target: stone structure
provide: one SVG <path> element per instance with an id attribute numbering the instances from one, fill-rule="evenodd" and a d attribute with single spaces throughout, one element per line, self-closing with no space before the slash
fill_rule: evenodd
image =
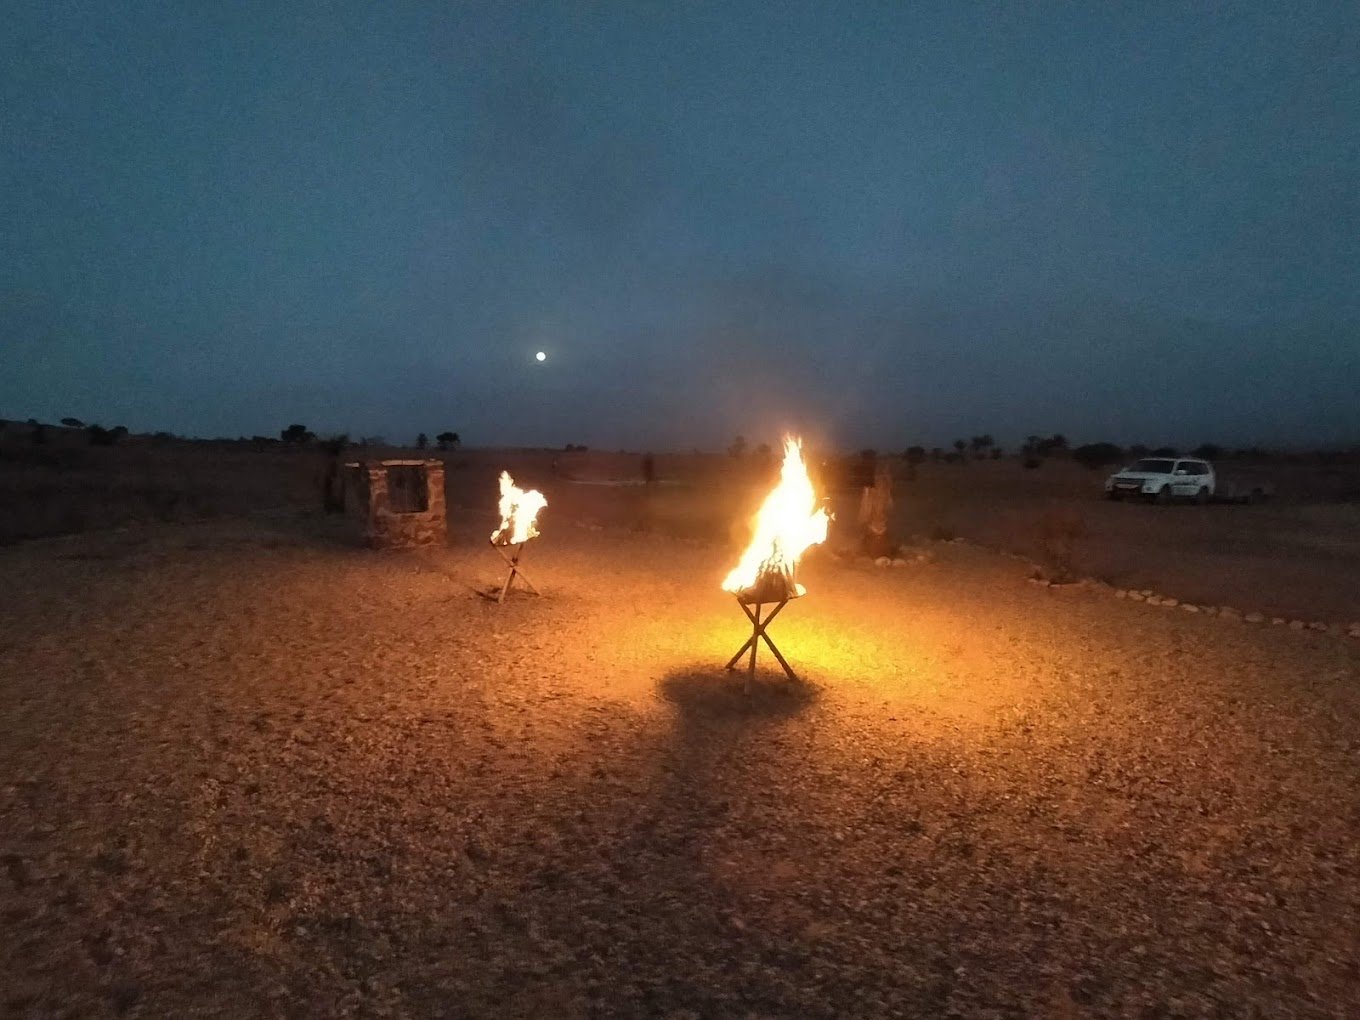
<path id="1" fill-rule="evenodd" d="M 364 522 L 366 542 L 374 548 L 398 548 L 428 545 L 442 545 L 446 542 L 447 529 L 443 462 L 435 459 L 422 460 L 377 460 L 347 463 L 347 508 Z"/>

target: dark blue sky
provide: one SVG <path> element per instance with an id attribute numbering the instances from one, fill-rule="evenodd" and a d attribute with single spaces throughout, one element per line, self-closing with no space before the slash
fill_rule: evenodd
<path id="1" fill-rule="evenodd" d="M 452 427 L 472 443 L 714 446 L 737 432 L 769 439 L 787 424 L 850 444 L 905 445 L 988 431 L 1007 441 L 1034 431 L 1120 441 L 1336 442 L 1360 439 L 1360 6 L 1340 3 L 1140 4 L 618 4 L 104 3 L 18 0 L 0 37 L 0 417 L 80 418 L 202 435 L 272 433 L 290 422 L 399 439 Z"/>

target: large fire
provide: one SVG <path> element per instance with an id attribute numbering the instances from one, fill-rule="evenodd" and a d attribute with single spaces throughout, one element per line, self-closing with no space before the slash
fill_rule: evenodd
<path id="1" fill-rule="evenodd" d="M 546 498 L 537 490 L 522 490 L 515 485 L 508 471 L 502 471 L 499 477 L 500 492 L 499 507 L 501 518 L 500 527 L 491 534 L 491 543 L 515 545 L 521 544 L 539 535 L 535 521 L 538 512 L 548 504 Z"/>
<path id="2" fill-rule="evenodd" d="M 809 546 L 825 542 L 830 517 L 817 498 L 803 460 L 801 439 L 786 436 L 779 483 L 768 495 L 756 516 L 753 537 L 737 565 L 721 583 L 724 590 L 739 594 L 754 591 L 773 591 L 776 596 L 769 601 L 804 595 L 806 590 L 794 581 L 794 571 L 800 557 Z"/>

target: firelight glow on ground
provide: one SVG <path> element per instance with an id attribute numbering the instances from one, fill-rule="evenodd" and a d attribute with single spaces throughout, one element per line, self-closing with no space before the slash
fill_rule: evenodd
<path id="1" fill-rule="evenodd" d="M 1360 899 L 1360 849 L 1353 812 L 1360 677 L 1353 648 L 1328 636 L 1257 627 L 1122 601 L 1088 588 L 1059 593 L 1027 584 L 1024 565 L 971 546 L 942 543 L 912 567 L 879 569 L 810 548 L 800 568 L 817 597 L 781 618 L 780 646 L 804 681 L 764 668 L 748 697 L 721 665 L 747 627 L 714 583 L 736 550 L 628 529 L 548 528 L 535 575 L 544 597 L 497 607 L 478 594 L 494 568 L 483 543 L 492 493 L 489 473 L 478 508 L 451 508 L 449 546 L 422 558 L 357 554 L 338 541 L 345 522 L 317 514 L 147 527 L 0 549 L 0 584 L 14 595 L 0 677 L 0 818 L 13 821 L 0 871 L 0 967 L 11 1012 L 31 1016 L 144 1016 L 439 1015 L 454 1007 L 466 1018 L 680 1016 L 1111 1016 L 1236 1014 L 1276 1017 L 1360 1016 L 1360 987 L 1348 952 Z"/>

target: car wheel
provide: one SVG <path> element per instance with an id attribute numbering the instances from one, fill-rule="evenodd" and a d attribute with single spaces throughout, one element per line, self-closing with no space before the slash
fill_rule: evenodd
<path id="1" fill-rule="evenodd" d="M 1196 503 L 1199 505 L 1205 505 L 1209 503 L 1210 499 L 1209 491 L 1207 487 L 1201 487 L 1196 494 Z"/>
<path id="2" fill-rule="evenodd" d="M 1169 505 L 1172 501 L 1173 495 L 1172 490 L 1170 485 L 1164 485 L 1157 493 L 1154 501 L 1160 505 Z"/>

